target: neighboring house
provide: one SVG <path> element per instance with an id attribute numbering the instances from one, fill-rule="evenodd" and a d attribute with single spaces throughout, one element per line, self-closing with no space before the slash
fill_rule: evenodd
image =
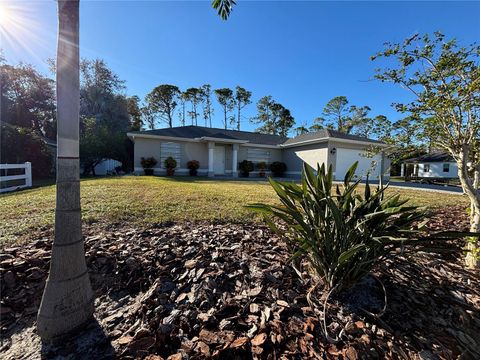
<path id="1" fill-rule="evenodd" d="M 451 155 L 445 152 L 436 152 L 409 159 L 403 161 L 401 169 L 401 176 L 417 178 L 431 178 L 454 179 L 458 178 L 458 167 Z"/>
<path id="2" fill-rule="evenodd" d="M 316 169 L 318 163 L 332 166 L 337 180 L 343 180 L 345 173 L 355 160 L 360 162 L 355 175 L 363 177 L 370 171 L 373 179 L 378 178 L 381 172 L 386 173 L 389 166 L 388 160 L 382 152 L 372 157 L 366 157 L 366 151 L 373 146 L 379 149 L 386 147 L 384 143 L 357 136 L 348 135 L 332 130 L 322 130 L 318 132 L 303 134 L 291 139 L 273 135 L 251 132 L 192 126 L 185 126 L 152 130 L 131 132 L 127 134 L 134 143 L 134 169 L 136 173 L 142 173 L 141 158 L 153 157 L 157 159 L 158 163 L 154 170 L 155 174 L 162 175 L 166 173 L 163 165 L 165 158 L 172 156 L 177 162 L 176 174 L 183 175 L 188 174 L 187 161 L 196 160 L 200 162 L 199 175 L 214 176 L 238 176 L 238 163 L 244 160 L 248 160 L 254 163 L 265 162 L 269 164 L 276 161 L 284 162 L 287 166 L 286 177 L 300 177 L 303 162 L 307 163 Z M 258 171 L 253 171 L 252 176 L 258 175 Z"/>

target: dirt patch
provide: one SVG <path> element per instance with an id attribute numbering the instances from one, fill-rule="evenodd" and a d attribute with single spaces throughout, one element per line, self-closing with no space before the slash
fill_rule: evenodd
<path id="1" fill-rule="evenodd" d="M 305 296 L 311 284 L 303 283 L 287 262 L 289 255 L 286 244 L 263 227 L 221 224 L 196 224 L 171 224 L 143 230 L 120 228 L 106 229 L 89 228 L 86 233 L 87 261 L 93 286 L 96 292 L 96 321 L 70 341 L 59 347 L 43 347 L 35 333 L 34 321 L 48 269 L 51 243 L 49 239 L 42 239 L 21 247 L 3 249 L 1 254 L 2 294 L 2 345 L 0 352 L 5 359 L 31 358 L 146 358 L 150 359 L 225 358 L 345 358 L 454 358 L 462 355 L 466 358 L 480 358 L 480 352 L 476 339 L 480 330 L 480 279 L 478 273 L 464 270 L 456 257 L 419 253 L 409 258 L 398 257 L 383 264 L 374 274 L 385 286 L 388 300 L 385 315 L 376 317 L 362 311 L 363 303 L 357 298 L 354 303 L 334 297 L 328 306 L 326 323 L 330 337 L 336 341 L 326 339 L 321 329 L 322 307 L 312 311 Z M 375 294 L 373 312 L 381 308 L 382 297 L 377 290 Z M 379 288 L 371 280 L 366 285 Z"/>

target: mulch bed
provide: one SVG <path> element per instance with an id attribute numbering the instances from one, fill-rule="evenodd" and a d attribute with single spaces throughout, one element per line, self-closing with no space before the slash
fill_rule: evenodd
<path id="1" fill-rule="evenodd" d="M 1 313 L 2 341 L 0 353 L 3 359 L 33 358 L 91 358 L 203 359 L 207 358 L 236 359 L 338 359 L 384 358 L 401 359 L 429 359 L 480 358 L 478 335 L 480 331 L 480 277 L 478 273 L 462 269 L 460 256 L 418 253 L 409 258 L 400 256 L 386 262 L 358 289 L 351 289 L 347 295 L 333 296 L 328 306 L 326 320 L 330 341 L 322 330 L 323 307 L 312 310 L 305 297 L 311 285 L 303 282 L 287 262 L 289 255 L 286 244 L 263 226 L 244 226 L 236 224 L 196 224 L 166 224 L 143 230 L 118 227 L 109 229 L 90 227 L 86 232 L 87 261 L 96 295 L 96 321 L 72 340 L 59 346 L 42 346 L 35 332 L 34 320 L 47 274 L 50 256 L 51 240 L 45 238 L 22 246 L 3 249 L 0 255 L 1 277 Z M 386 312 L 380 317 L 370 315 L 357 306 L 369 285 L 378 296 L 378 279 L 384 284 L 388 298 Z M 444 209 L 432 218 L 431 229 L 464 229 L 468 224 L 465 210 L 460 208 Z M 373 300 L 383 302 L 383 294 Z"/>

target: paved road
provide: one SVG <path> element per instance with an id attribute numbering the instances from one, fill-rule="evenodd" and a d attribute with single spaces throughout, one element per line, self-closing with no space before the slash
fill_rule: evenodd
<path id="1" fill-rule="evenodd" d="M 464 193 L 461 187 L 440 185 L 428 184 L 415 183 L 407 182 L 395 182 L 394 181 L 390 182 L 390 187 L 402 188 L 427 191 L 447 193 L 461 195 Z"/>

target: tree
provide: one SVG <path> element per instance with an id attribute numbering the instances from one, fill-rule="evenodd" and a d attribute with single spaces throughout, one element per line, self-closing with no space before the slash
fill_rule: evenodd
<path id="1" fill-rule="evenodd" d="M 246 106 L 250 104 L 251 104 L 251 100 L 250 100 L 252 93 L 243 88 L 239 86 L 236 86 L 235 97 L 235 104 L 237 111 L 237 118 L 236 122 L 237 126 L 237 130 L 240 130 L 241 120 L 241 110 Z"/>
<path id="2" fill-rule="evenodd" d="M 55 224 L 55 229 L 50 268 L 37 318 L 37 330 L 42 340 L 47 341 L 62 337 L 83 325 L 93 317 L 93 294 L 86 265 L 81 224 L 79 172 L 80 174 L 79 151 L 79 101 L 80 97 L 79 78 L 79 0 L 58 0 L 59 33 L 58 37 L 56 82 L 57 86 L 57 131 L 58 135 L 57 152 L 57 174 Z"/>
<path id="3" fill-rule="evenodd" d="M 200 88 L 195 88 L 191 87 L 193 88 L 188 88 L 185 92 L 187 98 L 190 102 L 192 106 L 192 110 L 188 112 L 189 115 L 192 121 L 192 125 L 198 126 L 198 113 L 197 108 L 198 104 L 202 101 L 202 92 Z"/>
<path id="4" fill-rule="evenodd" d="M 185 92 L 181 92 L 178 97 L 178 99 L 180 103 L 179 115 L 179 119 L 181 124 L 181 126 L 185 126 L 186 122 L 186 103 L 188 100 L 188 94 Z"/>
<path id="5" fill-rule="evenodd" d="M 309 128 L 308 130 L 306 123 L 303 123 L 303 124 L 299 126 L 296 128 L 295 129 L 296 136 L 308 133 L 309 132 Z"/>
<path id="6" fill-rule="evenodd" d="M 0 66 L 0 119 L 4 122 L 19 127 L 27 128 L 32 130 L 38 135 L 52 139 L 54 139 L 56 130 L 55 115 L 55 103 L 54 84 L 53 80 L 39 74 L 31 65 L 21 64 L 14 66 L 6 64 L 2 62 Z"/>
<path id="7" fill-rule="evenodd" d="M 81 227 L 79 170 L 79 103 L 80 94 L 79 73 L 79 0 L 58 0 L 58 8 L 59 30 L 57 52 L 57 118 L 58 122 L 57 133 L 58 142 L 57 153 L 57 204 L 55 218 L 55 236 L 53 245 L 49 277 L 47 279 L 37 319 L 37 331 L 43 341 L 64 338 L 93 318 L 93 296 L 86 266 Z M 214 0 L 213 6 L 225 20 L 228 17 L 235 2 L 231 0 Z"/>
<path id="8" fill-rule="evenodd" d="M 81 65 L 80 110 L 80 161 L 84 175 L 95 174 L 95 167 L 105 159 L 111 158 L 125 163 L 129 161 L 127 133 L 131 128 L 131 122 L 128 110 L 128 99 L 123 95 L 124 83 L 106 64 L 103 60 L 97 59 L 96 60 L 82 61 Z"/>
<path id="9" fill-rule="evenodd" d="M 138 131 L 142 129 L 143 123 L 142 114 L 142 110 L 140 106 L 140 100 L 138 96 L 134 95 L 134 96 L 129 97 L 126 99 L 127 103 L 127 110 L 130 117 L 130 129 L 134 131 Z"/>
<path id="10" fill-rule="evenodd" d="M 146 96 L 146 100 L 149 111 L 157 116 L 171 128 L 173 125 L 173 118 L 175 109 L 177 105 L 178 98 L 180 95 L 180 91 L 178 87 L 174 85 L 164 84 L 156 87 Z"/>
<path id="11" fill-rule="evenodd" d="M 32 166 L 32 175 L 34 179 L 41 178 L 45 178 L 50 176 L 54 170 L 52 152 L 44 140 L 36 132 L 29 128 L 17 127 L 7 123 L 0 123 L 0 164 L 15 164 L 27 162 L 31 162 Z M 15 151 L 5 151 L 8 149 L 15 149 Z"/>
<path id="12" fill-rule="evenodd" d="M 311 130 L 326 128 L 336 130 L 348 134 L 356 127 L 360 127 L 369 120 L 366 116 L 371 109 L 367 106 L 357 107 L 356 105 L 348 106 L 349 102 L 345 96 L 337 96 L 329 101 L 324 108 L 322 114 L 324 116 L 314 119 L 314 125 L 319 125 L 315 128 L 311 127 Z"/>
<path id="13" fill-rule="evenodd" d="M 205 122 L 205 126 L 209 126 L 211 129 L 212 125 L 212 117 L 214 113 L 214 110 L 211 99 L 211 95 L 212 93 L 210 84 L 205 84 L 201 86 L 202 99 L 203 107 L 203 115 Z"/>
<path id="14" fill-rule="evenodd" d="M 221 88 L 219 89 L 215 89 L 214 91 L 216 95 L 218 101 L 222 107 L 223 109 L 224 114 L 224 118 L 223 122 L 224 124 L 224 128 L 227 129 L 229 121 L 229 117 L 228 115 L 234 108 L 235 104 L 235 100 L 233 96 L 233 92 L 231 89 L 227 88 Z"/>
<path id="15" fill-rule="evenodd" d="M 455 40 L 446 41 L 443 34 L 437 32 L 432 35 L 421 36 L 417 34 L 400 43 L 395 44 L 387 43 L 385 49 L 372 57 L 373 60 L 380 58 L 393 59 L 396 67 L 377 70 L 376 78 L 383 82 L 392 82 L 400 85 L 413 95 L 413 101 L 406 104 L 396 104 L 397 111 L 414 115 L 421 131 L 429 135 L 435 144 L 451 154 L 458 166 L 458 175 L 463 189 L 470 201 L 470 231 L 480 233 L 480 80 L 480 70 L 479 63 L 480 47 L 476 44 L 461 48 Z M 468 267 L 475 267 L 477 263 L 478 251 L 477 239 L 472 238 L 467 242 L 468 252 L 465 262 Z"/>
<path id="16" fill-rule="evenodd" d="M 263 125 L 255 130 L 261 133 L 278 135 L 286 137 L 288 133 L 295 123 L 294 119 L 289 110 L 282 105 L 274 101 L 271 96 L 263 96 L 257 103 L 257 114 L 250 122 Z"/>

